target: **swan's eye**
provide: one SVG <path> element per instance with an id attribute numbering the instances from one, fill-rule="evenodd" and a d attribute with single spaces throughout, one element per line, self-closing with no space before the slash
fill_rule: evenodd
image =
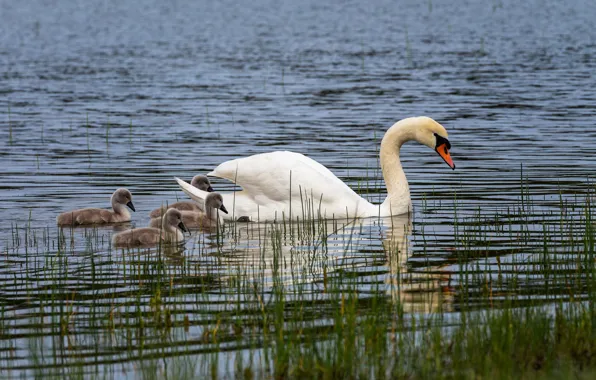
<path id="1" fill-rule="evenodd" d="M 449 141 L 445 138 L 435 133 L 434 133 L 436 140 L 435 150 L 436 148 L 437 150 L 440 146 L 444 145 L 446 149 L 451 149 L 451 146 Z"/>

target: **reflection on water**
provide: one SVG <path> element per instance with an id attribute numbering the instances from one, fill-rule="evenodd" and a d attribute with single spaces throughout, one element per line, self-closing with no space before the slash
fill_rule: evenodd
<path id="1" fill-rule="evenodd" d="M 411 256 L 410 239 L 412 232 L 412 223 L 409 215 L 383 219 L 383 224 L 388 227 L 383 231 L 383 248 L 387 258 L 386 264 L 388 271 L 387 281 L 389 293 L 393 301 L 399 304 L 406 313 L 439 313 L 451 310 L 448 287 L 443 284 L 448 284 L 450 274 L 437 274 L 430 271 L 408 271 L 408 260 Z M 441 265 L 432 268 L 439 269 Z"/>

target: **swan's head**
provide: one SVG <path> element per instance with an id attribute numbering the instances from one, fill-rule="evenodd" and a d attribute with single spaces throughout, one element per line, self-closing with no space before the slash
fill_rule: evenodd
<path id="1" fill-rule="evenodd" d="M 117 205 L 125 205 L 131 209 L 132 211 L 136 211 L 132 202 L 132 195 L 129 190 L 128 190 L 124 188 L 118 188 L 113 194 L 111 199 L 113 207 L 117 207 Z"/>
<path id="2" fill-rule="evenodd" d="M 182 220 L 182 215 L 180 211 L 173 208 L 169 208 L 163 218 L 162 223 L 163 228 L 166 229 L 167 226 L 172 226 L 170 227 L 178 228 L 184 232 L 188 232 L 188 231 Z"/>
<path id="3" fill-rule="evenodd" d="M 208 195 L 205 199 L 205 207 L 208 208 L 218 209 L 225 213 L 225 214 L 229 214 L 223 203 L 223 199 L 221 195 L 221 194 L 213 192 Z"/>
<path id="4" fill-rule="evenodd" d="M 451 149 L 451 145 L 448 139 L 448 134 L 445 128 L 440 124 L 431 118 L 427 117 L 415 117 L 418 127 L 416 130 L 416 140 L 432 149 L 436 151 L 451 168 L 455 170 L 455 165 L 448 150 Z"/>
<path id="5" fill-rule="evenodd" d="M 202 175 L 197 175 L 192 178 L 191 185 L 201 190 L 209 192 L 213 192 L 214 191 L 209 180 L 206 176 Z"/>

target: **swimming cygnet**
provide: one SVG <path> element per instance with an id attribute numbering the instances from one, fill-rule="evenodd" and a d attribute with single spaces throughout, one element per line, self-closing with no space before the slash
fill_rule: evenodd
<path id="1" fill-rule="evenodd" d="M 184 236 L 182 231 L 187 232 L 188 231 L 183 222 L 181 212 L 175 209 L 168 209 L 162 219 L 161 228 L 148 227 L 128 230 L 114 235 L 112 239 L 114 246 L 119 247 L 145 247 L 158 245 L 160 242 L 179 244 L 184 242 Z"/>
<path id="2" fill-rule="evenodd" d="M 184 224 L 189 228 L 203 228 L 216 227 L 218 220 L 218 209 L 227 214 L 227 210 L 224 205 L 222 196 L 219 193 L 213 192 L 206 196 L 205 201 L 206 211 L 180 211 Z M 150 223 L 150 227 L 155 227 L 160 225 L 160 218 L 153 218 Z"/>
<path id="3" fill-rule="evenodd" d="M 149 216 L 152 218 L 158 218 L 162 216 L 168 208 L 172 208 L 177 209 L 181 211 L 203 211 L 203 205 L 193 201 L 180 201 L 167 206 L 163 206 L 154 210 L 150 212 Z M 197 175 L 192 178 L 191 185 L 201 190 L 209 192 L 213 192 L 214 191 L 209 180 L 207 176 L 201 175 Z"/>
<path id="4" fill-rule="evenodd" d="M 131 215 L 125 206 L 129 207 L 133 212 L 135 209 L 132 200 L 132 195 L 126 188 L 118 188 L 113 194 L 111 198 L 111 203 L 113 211 L 106 209 L 92 208 L 78 209 L 62 213 L 56 217 L 57 225 L 77 225 L 100 224 L 127 222 L 131 220 Z"/>

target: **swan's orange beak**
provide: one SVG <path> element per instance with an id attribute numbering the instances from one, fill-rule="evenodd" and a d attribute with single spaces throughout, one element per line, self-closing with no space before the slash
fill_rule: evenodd
<path id="1" fill-rule="evenodd" d="M 438 145 L 435 150 L 437 151 L 437 152 L 443 159 L 453 170 L 455 169 L 455 165 L 450 155 L 447 144 L 445 143 Z"/>

